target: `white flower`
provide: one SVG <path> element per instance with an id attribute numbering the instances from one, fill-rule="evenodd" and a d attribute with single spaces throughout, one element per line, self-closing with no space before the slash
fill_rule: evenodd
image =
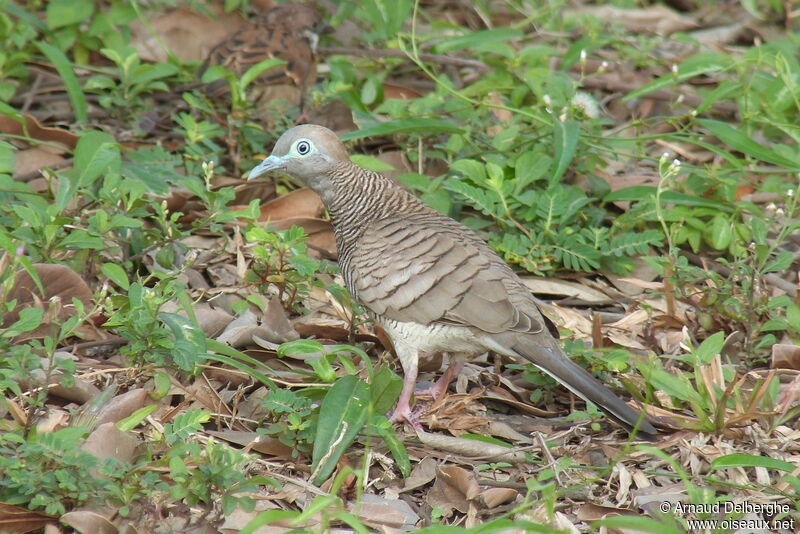
<path id="1" fill-rule="evenodd" d="M 600 114 L 599 106 L 595 100 L 590 94 L 583 92 L 577 92 L 571 100 L 571 105 L 585 117 L 588 118 L 597 118 Z"/>

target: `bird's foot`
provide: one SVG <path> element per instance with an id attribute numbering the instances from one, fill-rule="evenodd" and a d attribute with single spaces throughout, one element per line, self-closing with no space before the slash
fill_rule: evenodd
<path id="1" fill-rule="evenodd" d="M 422 427 L 417 418 L 422 412 L 422 408 L 418 407 L 412 411 L 410 407 L 406 404 L 405 406 L 397 406 L 393 412 L 387 416 L 391 423 L 399 423 L 406 422 L 410 423 L 415 430 L 422 430 Z"/>

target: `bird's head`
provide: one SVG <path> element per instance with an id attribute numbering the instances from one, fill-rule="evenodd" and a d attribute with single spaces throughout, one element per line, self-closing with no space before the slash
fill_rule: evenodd
<path id="1" fill-rule="evenodd" d="M 303 185 L 316 190 L 320 189 L 321 184 L 337 164 L 349 160 L 346 149 L 336 134 L 325 127 L 314 125 L 300 125 L 287 130 L 277 141 L 271 154 L 258 165 L 249 172 L 248 180 L 274 170 L 280 170 L 300 181 Z"/>

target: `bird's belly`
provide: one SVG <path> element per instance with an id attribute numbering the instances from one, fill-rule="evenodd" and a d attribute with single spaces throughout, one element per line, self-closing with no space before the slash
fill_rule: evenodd
<path id="1" fill-rule="evenodd" d="M 381 318 L 378 322 L 387 333 L 394 343 L 403 343 L 421 352 L 461 352 L 473 354 L 483 352 L 488 348 L 469 328 L 458 326 L 439 324 L 424 325 L 411 322 L 401 322 Z"/>

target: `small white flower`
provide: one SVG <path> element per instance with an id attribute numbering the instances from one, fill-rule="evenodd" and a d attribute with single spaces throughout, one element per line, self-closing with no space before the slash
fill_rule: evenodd
<path id="1" fill-rule="evenodd" d="M 559 120 L 562 122 L 566 122 L 566 121 L 568 117 L 566 108 L 563 108 L 561 113 L 559 116 Z"/>
<path id="2" fill-rule="evenodd" d="M 546 94 L 542 97 L 543 103 L 544 101 L 545 106 L 550 107 L 552 107 L 552 101 L 551 97 L 547 94 Z"/>
<path id="3" fill-rule="evenodd" d="M 775 212 L 775 215 L 778 217 L 783 217 L 785 214 L 784 210 L 781 208 L 777 208 Z"/>
<path id="4" fill-rule="evenodd" d="M 580 56 L 580 62 L 581 64 L 585 64 L 587 59 L 587 54 L 585 49 L 581 49 Z"/>
<path id="5" fill-rule="evenodd" d="M 678 68 L 677 64 L 672 64 L 671 69 L 671 71 L 673 75 L 677 75 L 678 73 Z"/>
<path id="6" fill-rule="evenodd" d="M 597 118 L 600 114 L 599 106 L 595 100 L 590 94 L 583 92 L 577 92 L 571 100 L 571 105 L 581 112 L 586 118 Z"/>
<path id="7" fill-rule="evenodd" d="M 608 61 L 602 61 L 600 65 L 600 68 L 604 70 L 608 68 L 609 64 Z"/>
<path id="8" fill-rule="evenodd" d="M 794 196 L 795 192 L 795 190 L 793 189 L 789 189 L 787 192 L 787 196 L 791 197 L 790 198 Z"/>
<path id="9" fill-rule="evenodd" d="M 677 158 L 673 160 L 672 165 L 674 167 L 680 167 L 681 163 L 681 161 Z"/>

